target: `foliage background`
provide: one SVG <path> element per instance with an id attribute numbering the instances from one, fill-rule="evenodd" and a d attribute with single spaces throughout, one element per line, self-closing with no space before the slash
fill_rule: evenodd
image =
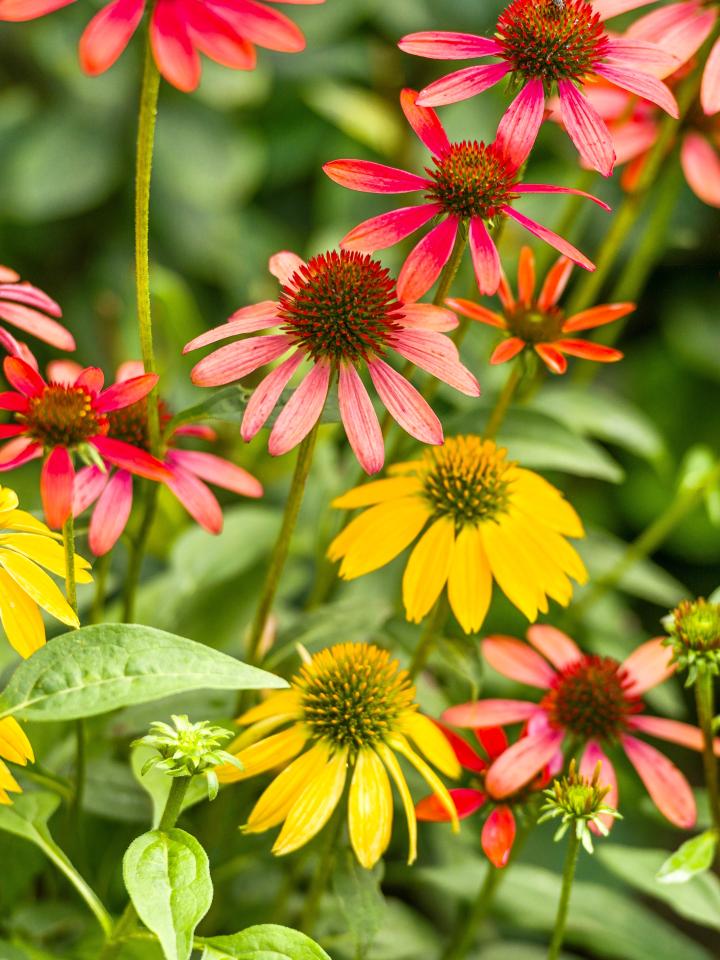
<path id="1" fill-rule="evenodd" d="M 341 190 L 319 169 L 325 160 L 356 155 L 417 168 L 425 160 L 396 102 L 401 86 L 422 86 L 446 68 L 401 54 L 394 45 L 399 35 L 434 26 L 482 33 L 492 26 L 499 4 L 460 0 L 328 0 L 324 6 L 293 9 L 309 40 L 301 56 L 263 55 L 252 74 L 232 73 L 205 60 L 202 87 L 191 97 L 162 85 L 151 224 L 155 318 L 163 392 L 176 410 L 203 398 L 187 379 L 192 360 L 181 356 L 182 344 L 242 305 L 275 295 L 266 258 L 283 247 L 308 255 L 334 246 L 351 225 L 386 208 L 381 199 Z M 0 24 L 0 259 L 58 299 L 78 343 L 77 360 L 112 370 L 123 360 L 137 355 L 132 260 L 132 176 L 139 63 L 137 41 L 108 75 L 86 79 L 77 66 L 76 41 L 91 12 L 84 0 L 33 24 Z M 670 502 L 698 444 L 717 450 L 720 371 L 717 277 L 718 216 L 683 185 L 664 249 L 622 340 L 627 359 L 588 382 L 574 374 L 552 381 L 508 418 L 499 438 L 524 465 L 538 468 L 566 491 L 592 532 L 582 551 L 595 576 Z M 293 458 L 269 459 L 263 434 L 247 447 L 225 423 L 218 452 L 235 458 L 265 482 L 268 496 L 259 505 L 227 501 L 225 533 L 215 540 L 193 527 L 174 499 L 162 497 L 138 619 L 241 655 L 242 636 L 277 526 Z M 568 939 L 569 955 L 640 960 L 710 960 L 720 927 L 720 886 L 712 876 L 682 888 L 659 888 L 651 878 L 663 856 L 653 849 L 674 849 L 682 838 L 655 814 L 633 774 L 621 767 L 622 820 L 594 859 L 582 859 Z M 383 904 L 375 881 L 342 864 L 321 920 L 320 939 L 334 957 L 351 957 L 359 932 L 376 930 L 369 960 L 397 960 L 433 953 L 462 899 L 478 887 L 484 868 L 476 819 L 455 839 L 442 825 L 422 828 L 419 864 L 411 871 L 403 866 L 404 837 L 399 827 L 385 874 Z M 317 570 L 326 573 L 316 554 L 334 528 L 328 501 L 357 478 L 335 427 L 326 427 L 282 589 L 279 634 L 269 669 L 292 673 L 298 640 L 312 650 L 339 640 L 378 639 L 405 655 L 419 633 L 396 615 L 401 565 L 337 588 L 323 608 L 304 609 Z M 127 764 L 127 745 L 149 722 L 181 709 L 194 719 L 232 717 L 233 700 L 216 693 L 129 711 L 91 724 L 89 829 L 79 837 L 58 814 L 53 827 L 116 909 L 124 902 L 118 866 L 128 842 L 148 824 L 149 802 Z M 553 607 L 552 622 L 568 627 L 586 647 L 619 656 L 659 630 L 658 618 L 683 595 L 707 595 L 720 583 L 720 541 L 717 504 L 695 510 L 656 555 L 577 625 Z M 281 862 L 270 859 L 268 837 L 244 838 L 237 832 L 261 786 L 255 782 L 225 791 L 216 803 L 193 812 L 194 828 L 211 856 L 217 901 L 200 931 L 211 935 L 267 920 L 292 921 L 313 860 L 299 854 Z M 38 960 L 50 956 L 95 956 L 95 932 L 72 892 L 47 870 L 35 849 L 3 834 L 0 838 L 0 960 Z M 560 857 L 547 826 L 537 831 L 501 890 L 481 960 L 534 960 L 545 955 L 539 944 L 552 924 Z M 438 683 L 421 687 L 422 704 L 430 713 L 478 692 L 506 695 L 512 687 L 496 675 L 484 676 L 476 645 L 456 635 L 447 638 L 434 662 Z M 446 432 L 480 429 L 504 372 L 487 368 L 493 333 L 472 328 L 462 354 L 485 388 L 481 403 L 439 391 Z M 580 175 L 570 142 L 551 124 L 544 125 L 527 179 L 573 186 Z M 491 138 L 506 97 L 496 91 L 441 111 L 452 137 Z M 43 766 L 61 772 L 73 763 L 70 730 L 37 726 L 30 732 Z M 571 239 L 593 258 L 611 221 L 589 203 L 573 223 Z M 523 618 L 496 598 L 486 628 L 522 636 Z M 561 222 L 567 199 L 539 196 L 523 207 L 552 227 Z M 689 714 L 679 682 L 657 691 L 653 706 L 679 718 Z M 27 507 L 38 508 L 37 467 L 29 466 L 11 478 Z M 510 273 L 524 238 L 508 223 L 500 252 Z M 701 780 L 699 759 L 677 750 L 677 761 L 696 783 Z M 592 188 L 615 207 L 622 196 L 615 179 Z M 153 960 L 155 948 L 139 942 L 122 957 Z M 122 546 L 116 553 L 110 588 L 117 588 L 126 563 Z M 455 290 L 473 295 L 468 270 Z M 12 667 L 12 654 L 2 645 L 0 668 Z"/>

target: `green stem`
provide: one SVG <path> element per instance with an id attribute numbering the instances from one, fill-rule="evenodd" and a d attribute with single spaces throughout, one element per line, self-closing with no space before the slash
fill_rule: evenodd
<path id="1" fill-rule="evenodd" d="M 551 942 L 548 953 L 548 960 L 558 960 L 562 948 L 566 927 L 571 894 L 580 847 L 580 840 L 574 830 L 570 834 L 563 873 L 561 893 Z"/>
<path id="2" fill-rule="evenodd" d="M 504 386 L 497 399 L 489 418 L 483 434 L 484 438 L 491 439 L 495 437 L 502 423 L 522 377 L 522 370 L 519 362 L 515 361 L 512 365 Z"/>
<path id="3" fill-rule="evenodd" d="M 322 898 L 331 877 L 343 820 L 343 809 L 341 803 L 336 808 L 330 823 L 327 827 L 323 845 L 320 856 L 302 911 L 299 924 L 299 928 L 308 936 L 312 936 L 316 922 Z"/>
<path id="4" fill-rule="evenodd" d="M 72 512 L 64 524 L 62 532 L 65 558 L 65 572 L 66 594 L 68 603 L 77 616 L 78 611 L 75 566 L 75 551 L 74 520 Z"/>
<path id="5" fill-rule="evenodd" d="M 76 836 L 81 836 L 80 821 L 86 777 L 86 757 L 84 720 L 78 719 L 75 723 L 76 745 L 75 776 L 75 787 L 72 801 L 69 812 L 71 823 Z M 71 512 L 63 527 L 63 540 L 65 556 L 65 567 L 66 591 L 68 602 L 77 616 L 78 611 L 75 566 L 75 551 L 74 520 Z"/>
<path id="6" fill-rule="evenodd" d="M 133 622 L 135 617 L 137 596 L 140 583 L 143 563 L 149 537 L 155 517 L 159 488 L 157 484 L 146 480 L 146 488 L 143 514 L 139 529 L 131 543 L 130 554 L 124 592 L 124 599 L 123 622 Z"/>
<path id="7" fill-rule="evenodd" d="M 149 243 L 150 190 L 160 78 L 153 56 L 148 33 L 146 40 L 144 65 L 139 106 L 136 165 L 135 224 L 135 257 L 138 327 L 143 363 L 146 373 L 156 373 L 156 366 L 153 341 L 150 288 Z M 158 449 L 160 436 L 158 406 L 154 390 L 147 400 L 148 427 L 150 448 L 154 454 Z"/>
<path id="8" fill-rule="evenodd" d="M 411 678 L 416 678 L 426 665 L 434 649 L 448 614 L 448 604 L 444 591 L 436 602 L 429 615 L 417 646 L 415 650 L 408 668 L 408 672 Z"/>
<path id="9" fill-rule="evenodd" d="M 48 857 L 66 877 L 80 895 L 96 918 L 107 938 L 111 935 L 112 927 L 112 918 L 93 890 L 76 870 L 71 862 L 60 848 L 53 841 L 47 842 L 42 847 Z"/>
<path id="10" fill-rule="evenodd" d="M 442 955 L 442 960 L 462 960 L 474 944 L 478 930 L 487 914 L 495 893 L 508 867 L 500 869 L 488 862 L 488 867 L 477 895 L 462 920 L 458 925 L 447 947 Z"/>
<path id="11" fill-rule="evenodd" d="M 89 617 L 89 623 L 94 624 L 102 622 L 104 615 L 108 579 L 111 563 L 111 553 L 108 553 L 98 558 L 94 568 L 95 593 Z"/>
<path id="12" fill-rule="evenodd" d="M 319 421 L 299 446 L 295 468 L 278 538 L 275 544 L 249 636 L 247 650 L 248 662 L 253 663 L 257 662 L 260 643 L 274 600 L 289 551 L 290 544 L 297 521 L 313 457 L 319 426 Z"/>
<path id="13" fill-rule="evenodd" d="M 695 681 L 695 695 L 699 725 L 703 735 L 703 764 L 712 822 L 720 838 L 720 785 L 718 775 L 718 761 L 715 755 L 713 745 L 714 735 L 713 724 L 715 712 L 714 698 L 713 677 L 708 670 L 702 670 L 698 675 Z"/>

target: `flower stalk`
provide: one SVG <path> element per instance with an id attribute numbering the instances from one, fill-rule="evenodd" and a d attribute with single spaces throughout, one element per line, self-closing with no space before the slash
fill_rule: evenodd
<path id="1" fill-rule="evenodd" d="M 498 397 L 489 417 L 484 433 L 485 438 L 494 439 L 503 421 L 522 378 L 522 372 L 520 362 L 516 361 L 511 368 L 503 388 Z"/>
<path id="2" fill-rule="evenodd" d="M 548 960 L 558 960 L 560 955 L 565 935 L 571 895 L 581 843 L 580 837 L 574 831 L 570 831 L 563 872 L 561 893 L 551 941 L 548 952 Z"/>
<path id="3" fill-rule="evenodd" d="M 76 574 L 75 569 L 75 549 L 74 520 L 72 512 L 68 517 L 63 526 L 62 534 L 65 558 L 65 573 L 66 595 L 68 602 L 76 616 L 78 612 Z"/>
<path id="4" fill-rule="evenodd" d="M 714 828 L 720 838 L 720 782 L 718 774 L 718 762 L 713 749 L 715 708 L 714 695 L 714 678 L 711 672 L 705 669 L 699 671 L 694 683 L 696 704 L 699 725 L 703 736 L 703 749 L 702 754 L 704 774 L 708 795 L 711 816 Z"/>
<path id="5" fill-rule="evenodd" d="M 428 618 L 408 668 L 409 676 L 414 679 L 425 667 L 435 647 L 447 618 L 449 607 L 444 591 L 436 602 Z"/>

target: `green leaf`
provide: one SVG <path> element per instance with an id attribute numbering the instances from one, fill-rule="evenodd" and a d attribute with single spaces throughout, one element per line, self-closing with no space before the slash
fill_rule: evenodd
<path id="1" fill-rule="evenodd" d="M 718 841 L 714 830 L 708 830 L 684 843 L 664 861 L 656 875 L 657 880 L 663 883 L 672 884 L 685 883 L 693 877 L 709 870 L 713 862 Z"/>
<path id="2" fill-rule="evenodd" d="M 316 943 L 303 933 L 283 926 L 271 924 L 265 924 L 250 927 L 234 935 L 213 937 L 201 940 L 204 948 L 201 960 L 330 960 L 328 954 Z"/>
<path id="3" fill-rule="evenodd" d="M 339 902 L 341 910 L 355 941 L 357 953 L 364 956 L 372 944 L 383 923 L 385 912 L 385 902 L 381 889 L 383 871 L 381 863 L 372 870 L 367 870 L 359 865 L 352 851 L 346 849 L 338 859 L 333 874 L 333 890 Z"/>
<path id="4" fill-rule="evenodd" d="M 285 687 L 288 683 L 274 675 L 245 664 L 202 644 L 152 628 L 137 624 L 101 624 L 76 630 L 56 638 L 18 666 L 2 696 L 0 717 L 14 714 L 26 720 L 49 721 L 83 718 L 107 712 L 125 706 L 155 700 L 168 695 L 198 689 L 252 689 Z"/>
<path id="5" fill-rule="evenodd" d="M 160 940 L 166 960 L 189 960 L 193 947 L 193 935 L 197 925 L 207 912 L 212 902 L 213 892 L 207 855 L 198 841 L 186 831 L 175 828 L 166 832 L 153 830 L 137 838 L 127 850 L 123 862 L 124 881 L 133 904 L 141 920 Z"/>
<path id="6" fill-rule="evenodd" d="M 395 157 L 402 144 L 404 130 L 397 118 L 397 113 L 384 97 L 363 87 L 346 85 L 329 81 L 327 77 L 323 77 L 322 81 L 305 89 L 303 97 L 310 107 L 350 137 L 389 157 Z"/>

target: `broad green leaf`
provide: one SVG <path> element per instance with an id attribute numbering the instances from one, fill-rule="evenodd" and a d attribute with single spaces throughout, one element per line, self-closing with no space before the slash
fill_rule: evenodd
<path id="1" fill-rule="evenodd" d="M 194 930 L 212 904 L 213 892 L 207 855 L 198 841 L 186 831 L 175 828 L 166 832 L 154 830 L 140 836 L 130 845 L 123 859 L 123 873 L 125 884 L 133 904 L 141 920 L 160 940 L 166 960 L 189 960 L 192 952 Z"/>
<path id="2" fill-rule="evenodd" d="M 263 924 L 248 928 L 234 935 L 213 937 L 201 940 L 204 947 L 203 960 L 330 960 L 328 954 L 316 943 L 303 933 L 283 926 L 271 924 Z"/>
<path id="3" fill-rule="evenodd" d="M 304 98 L 310 107 L 350 137 L 389 157 L 394 157 L 402 142 L 404 130 L 398 119 L 396 110 L 382 97 L 366 88 L 331 82 L 325 77 L 317 85 L 309 86 L 304 90 Z"/>
<path id="4" fill-rule="evenodd" d="M 685 883 L 693 877 L 709 870 L 713 862 L 718 841 L 717 836 L 714 830 L 708 830 L 684 843 L 664 861 L 656 875 L 657 880 L 663 883 L 672 884 Z"/>
<path id="5" fill-rule="evenodd" d="M 86 788 L 83 795 L 83 809 L 99 817 L 122 822 L 147 824 L 150 816 L 150 807 L 147 795 L 139 787 L 126 763 L 107 757 L 99 757 L 88 763 L 86 778 Z"/>
<path id="6" fill-rule="evenodd" d="M 14 714 L 24 719 L 49 721 L 75 719 L 104 713 L 127 705 L 155 700 L 171 694 L 200 689 L 248 689 L 287 687 L 284 680 L 234 659 L 202 644 L 138 624 L 101 624 L 76 630 L 56 638 L 18 666 L 2 696 L 0 716 Z"/>
<path id="7" fill-rule="evenodd" d="M 385 914 L 385 902 L 381 888 L 383 869 L 380 863 L 372 870 L 367 870 L 360 866 L 352 851 L 345 849 L 337 859 L 333 873 L 333 890 L 339 902 L 342 913 L 355 940 L 358 953 L 364 956 L 370 948 L 377 933 L 382 926 Z"/>

